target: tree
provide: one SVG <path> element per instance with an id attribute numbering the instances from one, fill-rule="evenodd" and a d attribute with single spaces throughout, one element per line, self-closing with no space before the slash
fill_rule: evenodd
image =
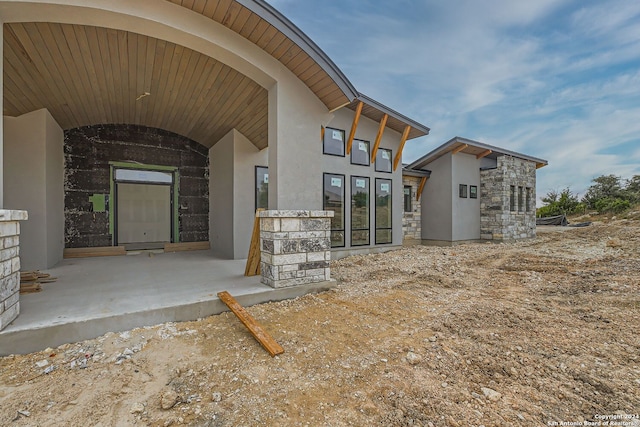
<path id="1" fill-rule="evenodd" d="M 572 214 L 584 209 L 584 205 L 580 203 L 577 195 L 571 192 L 570 188 L 568 187 L 559 193 L 555 190 L 550 190 L 542 200 L 546 205 L 538 209 L 538 216 L 543 217 Z"/>
<path id="2" fill-rule="evenodd" d="M 590 208 L 596 208 L 597 201 L 603 199 L 609 199 L 613 200 L 618 199 L 624 199 L 624 193 L 621 181 L 621 177 L 613 175 L 603 175 L 592 180 L 593 184 L 587 191 L 582 201 Z"/>
<path id="3" fill-rule="evenodd" d="M 627 194 L 628 200 L 635 203 L 640 202 L 640 175 L 634 175 L 631 179 L 627 180 L 625 190 Z"/>

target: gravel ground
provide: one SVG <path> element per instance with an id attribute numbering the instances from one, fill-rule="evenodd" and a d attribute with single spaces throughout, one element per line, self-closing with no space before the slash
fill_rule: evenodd
<path id="1" fill-rule="evenodd" d="M 271 359 L 231 313 L 226 313 L 193 322 L 171 323 L 117 333 L 32 354 L 0 357 L 0 426 L 108 426 L 137 425 L 252 426 L 257 425 L 456 426 L 640 425 L 640 223 L 626 220 L 558 232 L 541 231 L 535 240 L 510 244 L 472 244 L 446 248 L 415 246 L 383 254 L 351 257 L 332 263 L 332 273 L 341 283 L 329 292 L 247 308 L 286 350 L 284 354 Z"/>

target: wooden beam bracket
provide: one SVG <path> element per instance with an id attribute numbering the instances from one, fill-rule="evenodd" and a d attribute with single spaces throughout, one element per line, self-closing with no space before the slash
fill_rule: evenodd
<path id="1" fill-rule="evenodd" d="M 406 125 L 402 135 L 399 147 L 394 160 L 393 168 L 394 172 L 396 170 L 399 163 L 401 163 L 403 149 L 408 138 L 409 134 L 411 130 L 411 126 L 410 125 Z"/>
<path id="2" fill-rule="evenodd" d="M 462 144 L 462 145 L 457 147 L 451 151 L 452 155 L 454 155 L 462 151 L 468 147 L 468 144 Z"/>
<path id="3" fill-rule="evenodd" d="M 480 159 L 483 158 L 492 153 L 492 150 L 488 149 L 476 155 L 476 159 Z"/>
<path id="4" fill-rule="evenodd" d="M 364 103 L 360 100 L 356 109 L 350 133 L 347 141 L 346 150 L 346 155 L 350 155 L 353 142 L 354 139 Z"/>
<path id="5" fill-rule="evenodd" d="M 377 152 L 383 135 L 387 120 L 388 120 L 388 114 L 384 114 L 384 115 L 381 120 L 380 123 L 378 131 L 373 148 L 371 152 L 371 163 L 374 163 L 376 158 Z"/>
<path id="6" fill-rule="evenodd" d="M 421 180 L 417 191 L 417 201 L 419 201 L 422 193 L 424 189 L 425 184 L 429 177 L 428 176 L 424 176 Z"/>

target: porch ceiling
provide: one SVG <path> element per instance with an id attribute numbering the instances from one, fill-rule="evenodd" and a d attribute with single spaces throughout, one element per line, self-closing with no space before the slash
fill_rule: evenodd
<path id="1" fill-rule="evenodd" d="M 338 68 L 317 45 L 284 16 L 263 0 L 166 0 L 170 2 L 191 10 L 224 25 L 258 46 L 283 64 L 308 86 L 313 93 L 322 101 L 330 111 L 348 104 L 357 94 L 356 90 Z"/>
<path id="2" fill-rule="evenodd" d="M 180 45 L 130 32 L 97 27 L 49 23 L 13 23 L 4 25 L 4 115 L 16 116 L 46 107 L 63 129 L 103 123 L 128 123 L 160 128 L 185 136 L 210 147 L 234 127 L 261 149 L 267 146 L 268 124 L 268 94 L 266 90 L 244 75 L 216 60 Z"/>

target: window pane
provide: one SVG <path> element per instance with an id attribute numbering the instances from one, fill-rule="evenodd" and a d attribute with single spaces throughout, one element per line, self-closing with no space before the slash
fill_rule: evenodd
<path id="1" fill-rule="evenodd" d="M 262 208 L 263 209 L 268 209 L 268 178 L 269 180 L 268 168 L 266 167 L 256 166 L 256 185 L 255 189 L 256 193 L 256 209 Z"/>
<path id="2" fill-rule="evenodd" d="M 366 141 L 354 139 L 351 152 L 351 163 L 360 165 L 369 166 L 370 164 L 370 150 L 369 152 L 370 142 Z"/>
<path id="3" fill-rule="evenodd" d="M 375 182 L 376 204 L 375 218 L 376 224 L 376 244 L 391 243 L 392 213 L 392 187 L 391 180 L 385 179 L 376 179 Z"/>
<path id="4" fill-rule="evenodd" d="M 376 243 L 379 244 L 392 243 L 392 230 L 390 229 L 377 229 L 376 232 Z"/>
<path id="5" fill-rule="evenodd" d="M 369 221 L 370 214 L 369 207 L 369 178 L 365 177 L 351 177 L 351 246 L 369 245 L 369 230 L 370 226 Z"/>
<path id="6" fill-rule="evenodd" d="M 334 216 L 331 220 L 331 243 L 332 247 L 341 247 L 345 245 L 344 240 L 344 219 L 345 179 L 343 175 L 328 174 L 324 174 L 324 195 L 323 206 L 324 210 L 334 211 Z"/>
<path id="7" fill-rule="evenodd" d="M 392 168 L 391 159 L 392 151 L 388 149 L 379 149 L 377 152 L 376 157 L 375 170 L 379 172 L 392 172 Z"/>
<path id="8" fill-rule="evenodd" d="M 511 185 L 513 186 L 510 186 L 510 211 L 515 211 L 516 200 L 515 199 L 516 195 L 515 194 L 515 186 Z"/>
<path id="9" fill-rule="evenodd" d="M 325 128 L 323 146 L 323 153 L 332 155 L 345 156 L 345 131 L 331 128 Z"/>
<path id="10" fill-rule="evenodd" d="M 470 186 L 469 189 L 470 198 L 476 199 L 477 197 L 477 186 Z"/>
<path id="11" fill-rule="evenodd" d="M 462 198 L 467 198 L 467 185 L 463 184 L 459 184 L 459 197 Z"/>
<path id="12" fill-rule="evenodd" d="M 523 210 L 524 205 L 523 204 L 523 187 L 518 187 L 518 211 L 522 212 Z"/>
<path id="13" fill-rule="evenodd" d="M 404 189 L 404 211 L 406 212 L 410 212 L 412 211 L 411 200 L 411 186 L 405 186 Z"/>

